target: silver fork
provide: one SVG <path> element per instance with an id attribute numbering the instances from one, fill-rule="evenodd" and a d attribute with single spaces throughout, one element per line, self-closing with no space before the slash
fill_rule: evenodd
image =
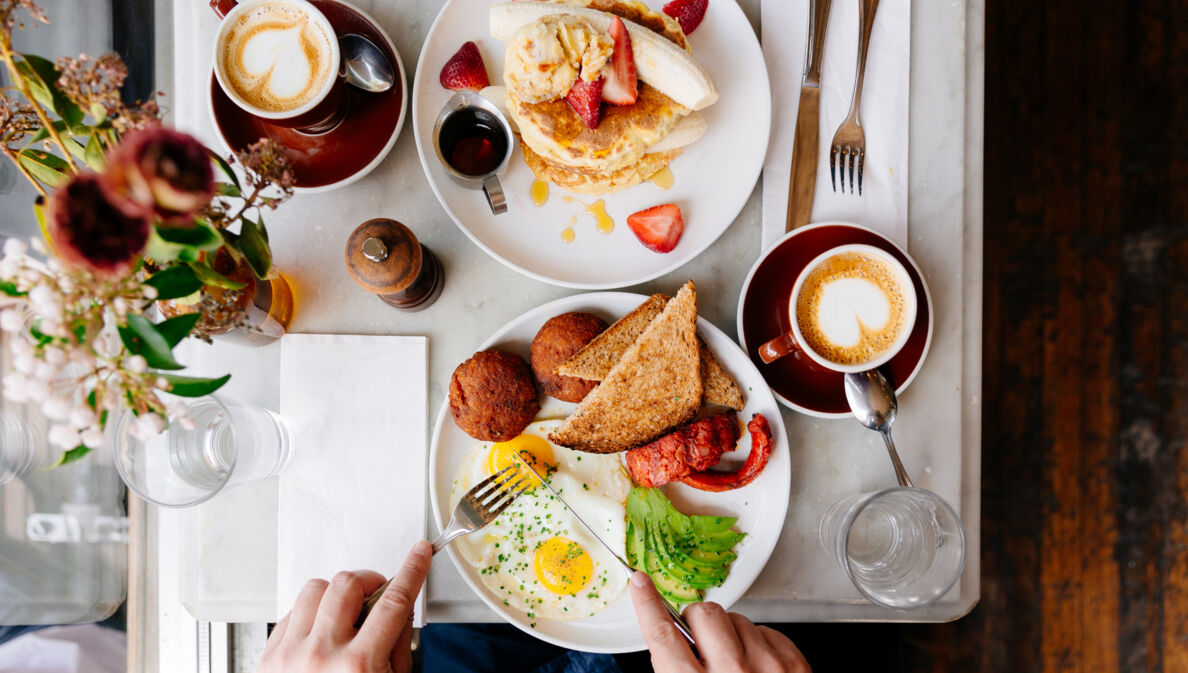
<path id="1" fill-rule="evenodd" d="M 865 140 L 860 118 L 861 100 L 868 47 L 879 0 L 860 0 L 860 28 L 856 75 L 850 110 L 848 116 L 838 128 L 833 138 L 830 156 L 830 172 L 833 191 L 837 192 L 837 180 L 834 174 L 841 154 L 841 164 L 842 192 L 845 192 L 846 171 L 848 166 L 850 193 L 854 192 L 854 173 L 856 164 L 857 174 L 858 195 L 862 194 L 862 182 L 865 154 Z"/>
<path id="2" fill-rule="evenodd" d="M 522 473 L 517 465 L 509 465 L 472 487 L 456 505 L 450 520 L 439 536 L 432 543 L 433 555 L 443 549 L 455 538 L 478 530 L 493 522 L 514 500 L 531 486 L 531 481 Z M 359 628 L 392 580 L 390 580 L 382 585 L 365 600 L 355 626 Z"/>

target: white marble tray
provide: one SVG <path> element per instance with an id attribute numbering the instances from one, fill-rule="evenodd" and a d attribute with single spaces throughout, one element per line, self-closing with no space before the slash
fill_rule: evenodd
<path id="1" fill-rule="evenodd" d="M 842 494 L 890 485 L 894 479 L 878 437 L 853 422 L 812 419 L 785 410 L 794 468 L 792 495 L 784 534 L 766 570 L 735 609 L 758 621 L 948 621 L 968 613 L 979 597 L 982 184 L 982 2 L 912 5 L 910 250 L 929 280 L 938 316 L 931 353 L 916 383 L 902 398 L 895 434 L 904 459 L 919 485 L 939 492 L 958 507 L 967 530 L 969 558 L 961 583 L 944 601 L 926 610 L 907 613 L 884 610 L 861 599 L 815 539 L 816 523 L 827 504 Z M 268 218 L 275 256 L 293 283 L 298 306 L 292 331 L 428 335 L 430 419 L 435 415 L 453 367 L 506 320 L 544 302 L 573 293 L 520 276 L 482 253 L 454 226 L 431 195 L 407 128 L 389 158 L 364 180 L 332 194 L 302 195 Z M 346 236 L 358 223 L 381 215 L 406 222 L 441 258 L 448 279 L 439 302 L 424 312 L 404 315 L 354 286 L 341 263 Z M 739 217 L 712 248 L 679 270 L 628 291 L 672 291 L 689 277 L 698 283 L 702 315 L 735 337 L 734 314 L 743 279 L 760 249 L 758 187 Z M 275 517 L 275 491 L 266 486 L 257 493 L 242 492 L 237 507 L 252 509 L 250 528 L 203 527 L 199 543 L 208 562 L 193 569 L 210 604 L 200 619 L 218 621 L 275 619 L 267 595 L 233 606 L 234 588 L 254 587 L 276 567 L 267 553 L 237 578 L 215 576 L 220 555 L 234 554 L 236 541 L 254 530 L 271 532 L 269 500 Z M 163 78 L 177 125 L 216 145 L 203 94 L 209 73 L 210 45 L 216 21 L 203 2 L 173 1 L 173 87 Z M 441 4 L 439 0 L 394 3 L 383 0 L 355 0 L 391 33 L 406 63 L 415 63 L 425 33 Z M 431 621 L 493 621 L 494 615 L 475 598 L 448 563 L 437 563 L 430 574 L 428 616 Z M 159 570 L 162 624 L 177 624 L 177 581 L 178 553 L 171 543 L 191 533 L 182 516 L 161 516 Z M 267 375 L 267 353 L 258 362 L 228 363 L 240 382 Z M 739 2 L 754 25 L 759 25 L 758 0 Z"/>

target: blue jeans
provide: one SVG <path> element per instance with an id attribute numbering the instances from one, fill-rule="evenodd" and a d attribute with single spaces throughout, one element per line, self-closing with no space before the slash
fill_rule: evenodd
<path id="1" fill-rule="evenodd" d="M 531 637 L 508 625 L 496 624 L 428 624 L 419 632 L 424 673 L 623 673 L 613 656 L 608 654 L 595 654 L 566 650 Z"/>

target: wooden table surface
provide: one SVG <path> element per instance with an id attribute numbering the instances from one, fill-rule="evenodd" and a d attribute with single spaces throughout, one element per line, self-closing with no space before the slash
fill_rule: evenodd
<path id="1" fill-rule="evenodd" d="M 789 629 L 818 672 L 850 670 L 976 672 L 1134 671 L 1180 673 L 1188 671 L 1188 180 L 1188 1 L 1095 3 L 1065 1 L 986 3 L 984 402 L 981 601 L 968 617 L 947 625 L 822 625 Z"/>

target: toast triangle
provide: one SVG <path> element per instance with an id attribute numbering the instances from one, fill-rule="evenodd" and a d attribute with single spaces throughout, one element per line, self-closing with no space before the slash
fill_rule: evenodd
<path id="1" fill-rule="evenodd" d="M 550 440 L 563 446 L 595 453 L 610 453 L 623 451 L 645 444 L 690 420 L 699 408 L 702 395 L 699 341 L 696 332 L 697 309 L 695 285 L 690 280 L 648 325 L 617 361 L 600 384 L 578 406 L 570 417 L 551 434 Z"/>

